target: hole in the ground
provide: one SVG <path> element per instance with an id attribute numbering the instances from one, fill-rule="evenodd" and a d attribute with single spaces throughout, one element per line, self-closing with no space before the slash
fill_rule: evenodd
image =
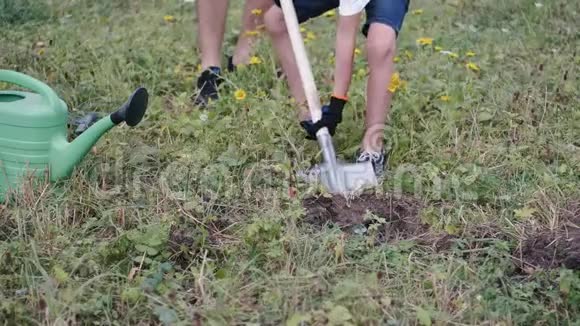
<path id="1" fill-rule="evenodd" d="M 547 269 L 564 267 L 570 269 L 580 270 L 580 199 L 569 202 L 564 208 L 560 210 L 561 222 L 559 227 L 554 230 L 544 230 L 534 233 L 523 241 L 514 254 L 519 263 L 519 267 L 525 271 L 533 270 L 538 268 Z"/>
<path id="2" fill-rule="evenodd" d="M 365 194 L 350 201 L 341 196 L 331 197 L 308 197 L 302 202 L 306 210 L 305 222 L 320 227 L 330 224 L 335 224 L 343 230 L 350 233 L 365 233 L 368 228 L 374 224 L 377 231 L 377 241 L 382 242 L 388 242 L 400 240 L 414 240 L 423 245 L 430 245 L 440 250 L 449 247 L 451 239 L 448 235 L 431 230 L 429 226 L 421 222 L 419 214 L 422 207 L 421 203 L 414 198 L 387 194 L 383 195 Z"/>

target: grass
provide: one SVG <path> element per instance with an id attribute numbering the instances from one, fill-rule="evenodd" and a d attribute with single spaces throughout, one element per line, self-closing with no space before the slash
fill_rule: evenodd
<path id="1" fill-rule="evenodd" d="M 303 138 L 284 82 L 276 81 L 274 58 L 267 38 L 262 36 L 255 53 L 263 62 L 228 75 L 221 98 L 210 111 L 201 111 L 190 106 L 198 61 L 194 31 L 194 5 L 180 1 L 123 1 L 106 3 L 67 0 L 30 2 L 26 7 L 0 2 L 2 27 L 0 50 L 0 67 L 24 72 L 47 82 L 66 101 L 73 116 L 89 111 L 112 112 L 137 86 L 146 85 L 152 97 L 145 121 L 136 128 L 118 127 L 103 137 L 68 180 L 27 191 L 18 201 L 0 206 L 0 320 L 5 324 L 167 324 L 182 325 L 262 324 L 313 325 L 478 324 L 501 325 L 557 324 L 578 325 L 580 318 L 580 275 L 574 268 L 527 259 L 526 242 L 531 236 L 559 233 L 567 224 L 579 224 L 580 180 L 580 116 L 577 43 L 580 7 L 573 1 L 555 0 L 536 5 L 535 1 L 412 1 L 411 10 L 423 9 L 422 14 L 409 14 L 399 41 L 397 70 L 404 83 L 396 92 L 389 127 L 385 134 L 390 149 L 389 172 L 381 191 L 411 198 L 423 207 L 417 218 L 432 231 L 450 233 L 450 247 L 440 250 L 411 237 L 376 243 L 373 232 L 355 235 L 341 228 L 310 225 L 302 199 L 317 194 L 317 189 L 295 182 L 292 171 L 319 159 L 316 145 Z M 364 42 L 361 37 L 350 101 L 335 141 L 340 154 L 350 158 L 358 146 L 364 114 Z M 322 96 L 329 96 L 333 37 L 332 17 L 321 17 L 304 25 L 316 38 L 308 47 Z M 241 8 L 233 5 L 225 50 L 230 53 Z M 432 44 L 420 46 L 415 41 L 422 37 L 433 38 Z M 233 95 L 238 88 L 248 95 L 239 102 Z M 385 226 L 389 222 L 375 216 L 375 223 Z M 175 22 L 165 22 L 164 15 L 174 15 Z M 288 196 L 296 186 L 297 197 Z"/>

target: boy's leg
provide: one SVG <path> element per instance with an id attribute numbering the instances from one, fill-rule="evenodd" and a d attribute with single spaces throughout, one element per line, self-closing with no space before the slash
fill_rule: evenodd
<path id="1" fill-rule="evenodd" d="M 367 37 L 367 56 L 370 73 L 367 82 L 367 108 L 365 122 L 365 133 L 362 143 L 362 156 L 358 161 L 372 159 L 376 170 L 380 174 L 385 162 L 383 147 L 384 129 L 390 109 L 393 94 L 387 90 L 394 70 L 394 58 L 396 51 L 396 39 L 402 27 L 403 21 L 409 6 L 409 0 L 371 0 L 367 7 L 367 22 L 362 31 Z"/>
<path id="2" fill-rule="evenodd" d="M 202 72 L 197 81 L 197 86 L 199 93 L 194 100 L 195 105 L 205 106 L 211 98 L 214 100 L 218 98 L 218 93 L 217 89 L 220 83 L 221 65 L 221 52 L 225 29 L 229 0 L 199 0 L 197 3 L 198 27 L 198 39 L 201 55 L 201 62 Z"/>
<path id="3" fill-rule="evenodd" d="M 386 25 L 378 23 L 373 23 L 369 26 L 367 45 L 367 57 L 369 68 L 369 76 L 367 82 L 367 93 L 365 125 L 365 133 L 362 146 L 365 151 L 381 152 L 383 145 L 383 137 L 384 127 L 387 120 L 390 109 L 392 94 L 387 89 L 394 71 L 394 65 L 393 61 L 396 50 L 396 40 L 395 31 L 390 27 Z"/>
<path id="4" fill-rule="evenodd" d="M 225 29 L 229 0 L 197 0 L 197 11 L 199 24 L 198 29 L 198 40 L 201 52 L 201 64 L 203 71 L 212 67 L 221 67 L 221 52 Z"/>
<path id="5" fill-rule="evenodd" d="M 222 47 L 225 30 L 229 0 L 199 0 L 197 3 L 197 9 L 199 25 L 198 32 L 198 37 L 201 54 L 201 60 L 202 74 L 198 77 L 197 86 L 199 90 L 199 94 L 195 101 L 196 105 L 206 105 L 209 100 L 218 98 L 218 87 L 221 82 L 219 75 L 222 73 L 221 64 Z M 260 9 L 264 11 L 268 8 L 273 5 L 272 0 L 247 0 L 244 8 L 243 25 L 243 30 L 238 41 L 234 55 L 231 59 L 231 65 L 247 61 L 250 55 L 252 45 L 251 38 L 244 34 L 246 30 L 255 30 L 258 24 L 262 24 L 262 16 L 252 14 L 252 9 Z"/>
<path id="6" fill-rule="evenodd" d="M 273 0 L 246 0 L 242 20 L 242 30 L 239 36 L 233 56 L 230 59 L 233 66 L 240 64 L 244 64 L 248 63 L 255 37 L 246 34 L 247 31 L 253 31 L 257 30 L 258 26 L 263 25 L 263 16 L 273 4 Z M 261 14 L 254 14 L 252 11 L 256 9 L 259 10 Z"/>
<path id="7" fill-rule="evenodd" d="M 285 24 L 283 12 L 280 7 L 279 0 L 274 0 L 277 6 L 272 6 L 264 16 L 266 28 L 271 37 L 275 51 L 288 81 L 291 94 L 300 107 L 299 114 L 299 119 L 302 121 L 310 119 L 310 115 L 306 105 L 306 100 L 302 84 L 288 32 Z M 328 10 L 338 7 L 339 0 L 293 0 L 299 22 L 301 23 L 307 20 L 321 15 Z"/>

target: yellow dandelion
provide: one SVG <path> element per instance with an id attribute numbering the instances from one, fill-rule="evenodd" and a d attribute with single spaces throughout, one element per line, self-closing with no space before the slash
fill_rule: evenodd
<path id="1" fill-rule="evenodd" d="M 198 64 L 196 68 L 198 73 L 202 72 L 202 65 L 200 64 Z"/>
<path id="2" fill-rule="evenodd" d="M 306 35 L 306 39 L 311 40 L 312 40 L 316 39 L 316 35 L 313 32 L 309 31 L 308 31 Z"/>
<path id="3" fill-rule="evenodd" d="M 248 36 L 255 36 L 259 35 L 259 31 L 255 30 L 249 30 L 245 32 L 245 35 Z"/>
<path id="4" fill-rule="evenodd" d="M 434 49 L 435 51 L 439 52 L 443 50 L 444 49 L 440 46 L 435 46 Z"/>
<path id="5" fill-rule="evenodd" d="M 391 93 L 395 93 L 398 89 L 405 87 L 406 83 L 406 82 L 400 79 L 400 74 L 396 72 L 391 76 L 391 79 L 388 89 Z"/>
<path id="6" fill-rule="evenodd" d="M 415 9 L 417 10 L 413 10 L 412 13 L 414 15 L 420 15 L 424 13 L 424 10 L 422 9 Z"/>
<path id="7" fill-rule="evenodd" d="M 449 102 L 451 99 L 451 97 L 447 95 L 443 95 L 439 97 L 440 100 L 444 102 Z"/>
<path id="8" fill-rule="evenodd" d="M 262 60 L 257 56 L 252 56 L 250 59 L 250 64 L 253 65 L 261 64 L 262 62 Z"/>
<path id="9" fill-rule="evenodd" d="M 332 10 L 330 10 L 324 13 L 324 16 L 327 17 L 334 17 L 336 13 L 334 9 Z"/>
<path id="10" fill-rule="evenodd" d="M 45 50 L 44 48 L 40 48 L 37 52 L 37 54 L 41 56 L 45 54 Z"/>
<path id="11" fill-rule="evenodd" d="M 433 42 L 433 38 L 423 37 L 418 39 L 417 40 L 416 42 L 420 45 L 431 45 Z"/>
<path id="12" fill-rule="evenodd" d="M 307 31 L 306 28 L 301 26 L 300 28 L 300 32 L 303 33 Z"/>
<path id="13" fill-rule="evenodd" d="M 395 56 L 393 60 L 396 64 L 397 63 L 400 61 L 400 57 L 399 56 Z"/>
<path id="14" fill-rule="evenodd" d="M 468 51 L 467 53 L 466 51 L 466 56 L 469 57 L 473 57 L 477 54 L 476 53 L 472 51 Z"/>
<path id="15" fill-rule="evenodd" d="M 262 9 L 257 8 L 255 9 L 254 9 L 250 12 L 254 15 L 257 16 L 261 15 L 263 11 L 262 10 Z"/>
<path id="16" fill-rule="evenodd" d="M 174 16 L 170 15 L 165 15 L 163 18 L 166 23 L 172 23 L 176 21 L 176 18 Z"/>
<path id="17" fill-rule="evenodd" d="M 234 96 L 236 100 L 240 101 L 245 99 L 246 97 L 246 92 L 244 90 L 240 89 L 239 89 L 235 91 Z"/>
<path id="18" fill-rule="evenodd" d="M 330 64 L 334 65 L 335 63 L 335 57 L 332 55 L 330 55 L 328 60 L 329 64 Z"/>
<path id="19" fill-rule="evenodd" d="M 480 69 L 476 64 L 472 62 L 468 62 L 466 65 L 467 68 L 475 72 L 479 72 L 480 70 Z"/>
<path id="20" fill-rule="evenodd" d="M 354 53 L 355 55 L 359 55 L 363 52 L 358 48 L 355 48 Z"/>

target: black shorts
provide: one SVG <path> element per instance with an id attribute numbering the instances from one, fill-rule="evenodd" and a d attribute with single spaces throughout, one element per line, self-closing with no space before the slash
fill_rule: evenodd
<path id="1" fill-rule="evenodd" d="M 361 32 L 366 36 L 371 23 L 379 23 L 387 25 L 394 29 L 397 36 L 402 28 L 405 17 L 408 11 L 410 0 L 371 0 L 367 5 L 365 9 L 366 13 L 366 21 Z M 308 20 L 319 16 L 330 10 L 337 8 L 339 5 L 339 0 L 293 0 L 299 22 L 302 23 Z M 280 0 L 274 0 L 277 6 L 280 6 Z"/>

